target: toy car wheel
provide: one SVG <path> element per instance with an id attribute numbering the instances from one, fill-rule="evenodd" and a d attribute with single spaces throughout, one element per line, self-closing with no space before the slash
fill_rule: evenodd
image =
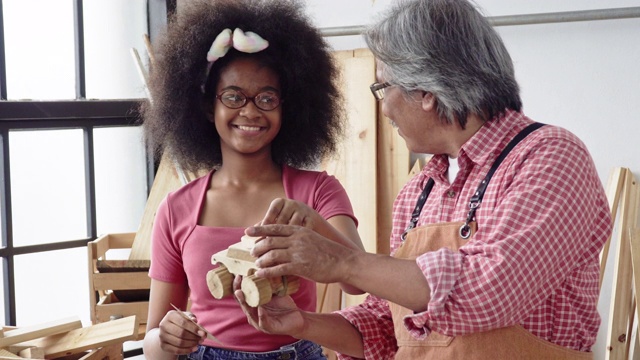
<path id="1" fill-rule="evenodd" d="M 232 294 L 233 290 L 233 280 L 234 276 L 230 273 L 226 267 L 221 265 L 217 268 L 209 271 L 207 274 L 207 284 L 211 293 L 215 299 L 221 299 Z"/>
<path id="2" fill-rule="evenodd" d="M 241 289 L 245 297 L 245 300 L 248 305 L 254 307 L 268 303 L 272 297 L 272 289 L 270 281 L 265 278 L 259 278 L 254 275 L 244 276 L 241 285 Z"/>

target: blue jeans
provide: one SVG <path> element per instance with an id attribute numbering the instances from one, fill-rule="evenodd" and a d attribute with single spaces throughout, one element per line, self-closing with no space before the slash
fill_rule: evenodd
<path id="1" fill-rule="evenodd" d="M 204 346 L 199 346 L 198 350 L 188 355 L 188 360 L 295 360 L 326 360 L 321 347 L 315 343 L 305 340 L 301 340 L 292 344 L 284 346 L 277 350 L 266 352 L 246 352 L 223 349 Z"/>

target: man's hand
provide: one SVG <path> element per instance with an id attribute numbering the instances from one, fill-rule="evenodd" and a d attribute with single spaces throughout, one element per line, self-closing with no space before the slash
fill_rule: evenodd
<path id="1" fill-rule="evenodd" d="M 244 295 L 240 289 L 242 277 L 236 276 L 233 287 L 235 296 L 247 318 L 249 323 L 257 329 L 268 334 L 281 334 L 293 336 L 300 333 L 304 326 L 304 320 L 301 311 L 296 305 L 290 296 L 274 296 L 270 302 L 254 308 L 248 305 L 245 301 Z"/>
<path id="2" fill-rule="evenodd" d="M 316 211 L 305 204 L 299 201 L 283 198 L 276 198 L 271 203 L 267 212 L 259 225 L 276 224 L 280 224 L 297 225 L 313 229 L 315 225 L 315 217 L 319 216 Z"/>
<path id="3" fill-rule="evenodd" d="M 325 238 L 314 231 L 304 227 L 287 225 L 267 225 L 250 227 L 246 231 L 246 235 L 263 237 L 265 238 L 257 242 L 252 251 L 252 255 L 258 258 L 256 265 L 260 268 L 255 275 L 262 277 L 277 277 L 287 275 L 297 275 L 317 282 L 326 283 L 341 282 L 348 283 L 350 267 L 348 265 L 359 250 L 351 249 Z"/>

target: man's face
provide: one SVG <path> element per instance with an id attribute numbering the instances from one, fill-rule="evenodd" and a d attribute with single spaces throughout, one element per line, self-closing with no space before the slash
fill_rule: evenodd
<path id="1" fill-rule="evenodd" d="M 422 91 L 412 91 L 407 93 L 399 86 L 393 85 L 385 88 L 384 97 L 381 101 L 382 112 L 390 121 L 401 137 L 405 140 L 407 148 L 412 152 L 419 153 L 439 154 L 445 152 L 444 142 L 446 138 L 442 130 L 444 125 L 438 118 L 433 95 Z M 377 81 L 382 83 L 390 80 L 385 78 L 384 71 L 384 64 L 378 63 L 378 69 L 376 73 Z"/>

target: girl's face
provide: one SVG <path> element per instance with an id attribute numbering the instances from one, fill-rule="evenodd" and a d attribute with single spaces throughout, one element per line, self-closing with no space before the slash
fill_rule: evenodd
<path id="1" fill-rule="evenodd" d="M 222 155 L 236 153 L 250 155 L 267 152 L 270 156 L 272 142 L 280 130 L 282 111 L 281 104 L 271 110 L 263 110 L 273 107 L 274 101 L 278 101 L 281 95 L 279 77 L 272 69 L 262 66 L 255 60 L 248 58 L 240 58 L 231 62 L 221 71 L 216 89 L 217 97 L 214 101 L 213 121 L 220 138 Z M 246 98 L 246 103 L 241 107 L 244 98 Z M 234 109 L 228 106 L 239 107 Z"/>

